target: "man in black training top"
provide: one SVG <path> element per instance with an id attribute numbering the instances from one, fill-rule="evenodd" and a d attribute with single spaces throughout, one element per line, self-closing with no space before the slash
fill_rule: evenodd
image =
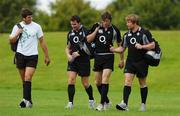
<path id="1" fill-rule="evenodd" d="M 81 81 L 89 97 L 89 106 L 91 109 L 95 107 L 95 102 L 93 96 L 93 91 L 92 87 L 89 83 L 90 67 L 90 59 L 89 55 L 85 53 L 85 51 L 81 48 L 81 44 L 85 42 L 86 42 L 86 37 L 89 33 L 87 29 L 80 23 L 80 17 L 75 15 L 71 17 L 70 22 L 72 28 L 69 32 L 67 36 L 67 42 L 66 53 L 68 60 L 67 75 L 68 73 L 68 93 L 69 101 L 66 107 L 66 108 L 71 109 L 73 108 L 74 104 L 73 99 L 74 101 L 75 89 L 75 84 L 77 75 L 79 75 L 81 77 Z"/>
<path id="2" fill-rule="evenodd" d="M 119 110 L 128 110 L 128 102 L 129 96 L 131 92 L 131 88 L 135 75 L 138 77 L 140 86 L 141 100 L 141 111 L 145 111 L 146 109 L 146 100 L 148 92 L 147 84 L 146 83 L 146 79 L 148 72 L 148 64 L 145 62 L 144 55 L 145 54 L 147 50 L 153 49 L 155 47 L 155 43 L 153 41 L 151 33 L 147 30 L 146 30 L 139 25 L 139 20 L 138 16 L 134 14 L 130 14 L 125 18 L 126 20 L 126 24 L 129 30 L 125 33 L 123 37 L 123 41 L 120 47 L 115 49 L 114 48 L 110 48 L 112 52 L 116 52 L 123 53 L 127 47 L 128 49 L 128 54 L 124 71 L 125 77 L 125 82 L 123 92 L 123 98 L 122 102 L 116 105 L 116 108 Z"/>
<path id="3" fill-rule="evenodd" d="M 119 32 L 118 28 L 111 23 L 112 19 L 112 17 L 110 13 L 108 12 L 104 12 L 101 16 L 102 21 L 101 23 L 97 23 L 94 25 L 93 26 L 91 30 L 92 34 L 93 37 L 91 37 L 87 38 L 87 41 L 90 42 L 94 42 L 95 44 L 94 66 L 95 82 L 99 92 L 101 96 L 101 100 L 99 105 L 97 106 L 96 110 L 100 111 L 105 110 L 111 105 L 111 101 L 110 103 L 108 96 L 109 84 L 109 79 L 114 66 L 114 54 L 110 51 L 110 47 L 113 46 L 113 42 L 116 41 L 118 46 L 120 45 L 121 39 L 120 30 Z M 123 60 L 123 56 L 121 53 L 121 58 L 119 66 L 122 68 L 124 64 Z"/>

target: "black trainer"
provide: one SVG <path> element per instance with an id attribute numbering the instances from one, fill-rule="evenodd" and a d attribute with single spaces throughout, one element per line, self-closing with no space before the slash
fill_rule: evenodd
<path id="1" fill-rule="evenodd" d="M 25 108 L 26 107 L 26 103 L 25 105 L 24 98 L 19 105 L 21 109 L 22 108 Z"/>
<path id="2" fill-rule="evenodd" d="M 32 108 L 32 104 L 33 106 L 32 101 L 30 101 L 23 99 L 19 105 L 21 108 Z"/>

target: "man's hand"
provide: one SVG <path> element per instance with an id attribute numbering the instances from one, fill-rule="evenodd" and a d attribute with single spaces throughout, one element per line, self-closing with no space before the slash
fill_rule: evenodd
<path id="1" fill-rule="evenodd" d="M 115 48 L 112 46 L 110 46 L 110 51 L 113 52 L 115 51 Z"/>
<path id="2" fill-rule="evenodd" d="M 76 57 L 80 56 L 79 52 L 77 51 L 72 53 L 72 56 L 75 60 Z"/>
<path id="3" fill-rule="evenodd" d="M 143 45 L 142 45 L 138 43 L 136 43 L 135 46 L 137 49 L 143 49 Z"/>
<path id="4" fill-rule="evenodd" d="M 45 60 L 44 61 L 47 66 L 50 64 L 50 60 L 49 57 L 45 57 Z"/>
<path id="5" fill-rule="evenodd" d="M 121 69 L 124 67 L 124 60 L 120 60 L 118 67 Z"/>
<path id="6" fill-rule="evenodd" d="M 77 52 L 79 51 L 75 52 L 73 52 L 72 55 L 68 55 L 68 60 L 69 62 L 73 62 L 76 57 L 80 56 L 81 55 Z"/>

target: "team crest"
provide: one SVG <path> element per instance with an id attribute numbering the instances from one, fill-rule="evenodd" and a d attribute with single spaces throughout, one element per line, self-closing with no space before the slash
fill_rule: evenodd
<path id="1" fill-rule="evenodd" d="M 76 34 L 73 32 L 69 35 L 74 36 Z"/>
<path id="2" fill-rule="evenodd" d="M 100 29 L 99 28 L 98 33 L 103 33 L 103 31 L 104 30 Z"/>
<path id="3" fill-rule="evenodd" d="M 137 35 L 138 36 L 141 34 L 138 32 Z"/>
<path id="4" fill-rule="evenodd" d="M 82 32 L 80 32 L 79 35 L 82 35 Z"/>
<path id="5" fill-rule="evenodd" d="M 128 33 L 128 36 L 132 36 L 132 34 L 130 33 Z"/>
<path id="6" fill-rule="evenodd" d="M 108 31 L 108 34 L 110 34 L 110 31 Z"/>

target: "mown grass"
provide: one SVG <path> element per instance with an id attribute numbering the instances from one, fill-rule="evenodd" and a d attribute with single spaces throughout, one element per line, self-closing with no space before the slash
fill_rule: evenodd
<path id="1" fill-rule="evenodd" d="M 8 34 L 0 34 L 0 115 L 7 116 L 12 116 L 16 115 L 20 116 L 27 115 L 35 116 L 42 115 L 58 115 L 69 116 L 84 115 L 88 116 L 95 115 L 131 115 L 135 116 L 148 115 L 174 116 L 179 114 L 180 104 L 179 92 L 180 88 L 180 56 L 179 58 L 180 51 L 178 50 L 180 45 L 180 31 L 152 31 L 153 35 L 159 42 L 163 51 L 163 56 L 159 67 L 150 67 L 149 71 L 148 80 L 149 92 L 147 104 L 147 112 L 143 113 L 138 111 L 140 104 L 139 86 L 136 78 L 134 82 L 129 102 L 130 112 L 121 112 L 117 111 L 114 107 L 116 103 L 120 102 L 122 94 L 123 80 L 123 71 L 117 67 L 118 59 L 118 55 L 116 55 L 115 66 L 115 70 L 112 74 L 110 81 L 110 85 L 109 96 L 114 105 L 110 109 L 110 110 L 103 112 L 92 111 L 87 108 L 87 97 L 85 92 L 80 82 L 80 78 L 77 78 L 76 88 L 75 103 L 75 108 L 71 111 L 64 109 L 67 102 L 67 92 L 66 94 L 67 85 L 66 64 L 67 66 L 66 57 L 64 51 L 66 44 L 66 32 L 53 32 L 45 33 L 46 42 L 47 42 L 51 59 L 51 66 L 46 67 L 43 62 L 43 56 L 42 51 L 43 50 L 39 49 L 40 55 L 39 60 L 39 64 L 36 72 L 33 78 L 33 89 L 32 93 L 33 95 L 34 107 L 31 109 L 22 109 L 18 108 L 18 104 L 21 99 L 21 87 L 22 87 L 20 78 L 13 62 L 13 54 L 10 50 L 8 42 Z M 94 93 L 96 101 L 99 102 L 99 95 L 96 88 L 94 83 L 93 72 L 91 74 L 90 81 L 94 89 Z"/>

